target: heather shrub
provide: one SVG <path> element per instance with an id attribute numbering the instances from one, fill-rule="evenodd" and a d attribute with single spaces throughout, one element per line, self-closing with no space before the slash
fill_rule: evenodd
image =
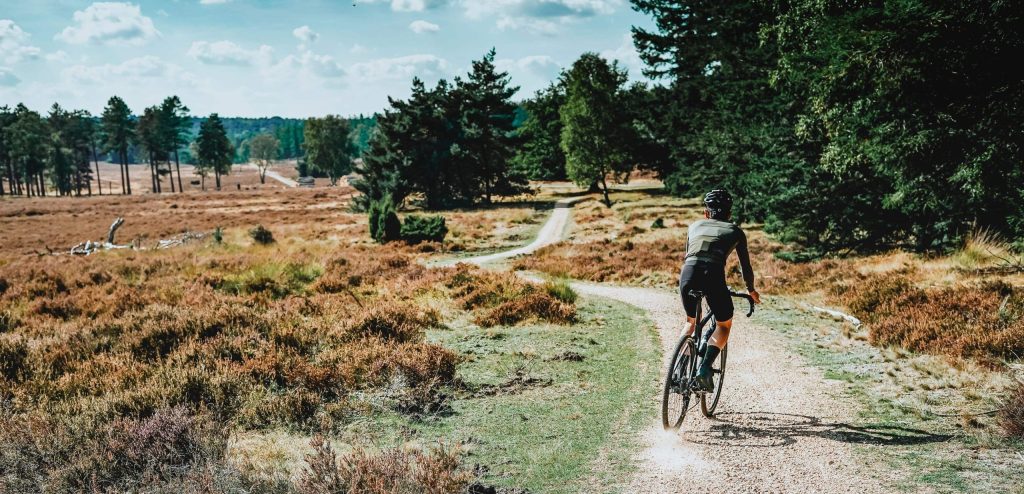
<path id="1" fill-rule="evenodd" d="M 881 306 L 898 298 L 909 301 L 915 298 L 921 293 L 908 278 L 898 275 L 875 275 L 873 276 L 861 276 L 848 283 L 833 285 L 830 291 L 831 296 L 845 306 L 856 316 L 866 321 L 870 321 L 881 314 L 875 314 Z"/>
<path id="2" fill-rule="evenodd" d="M 231 482 L 232 473 L 224 461 L 227 438 L 226 431 L 206 416 L 192 414 L 182 407 L 160 409 L 150 417 L 138 419 L 115 419 L 109 422 L 97 422 L 89 417 L 61 418 L 39 414 L 23 415 L 0 414 L 0 443 L 4 444 L 0 454 L 0 492 L 120 492 L 145 490 L 151 492 L 172 487 L 179 489 L 198 488 L 205 483 L 207 492 Z"/>
<path id="3" fill-rule="evenodd" d="M 230 294 L 241 295 L 262 294 L 279 299 L 292 294 L 302 293 L 308 285 L 317 279 L 323 271 L 318 267 L 299 263 L 267 263 L 258 265 L 239 274 L 225 277 L 218 287 L 222 290 Z"/>
<path id="4" fill-rule="evenodd" d="M 981 285 L 964 285 L 946 288 L 908 290 L 880 303 L 871 314 L 869 326 L 869 339 L 873 344 L 898 346 L 916 351 L 960 357 L 976 358 L 990 362 L 994 359 L 1017 359 L 1024 354 L 1024 295 L 1003 283 Z"/>
<path id="5" fill-rule="evenodd" d="M 29 352 L 28 347 L 23 339 L 0 338 L 0 376 L 10 381 L 19 381 L 25 378 L 29 370 L 28 365 L 28 356 Z"/>
<path id="6" fill-rule="evenodd" d="M 512 300 L 507 301 L 476 317 L 474 322 L 485 327 L 500 325 L 512 325 L 535 318 L 556 323 L 570 324 L 576 321 L 576 310 L 574 305 L 560 301 L 547 293 L 531 292 Z"/>
<path id="7" fill-rule="evenodd" d="M 370 307 L 361 311 L 357 318 L 345 331 L 346 335 L 352 338 L 376 337 L 387 340 L 398 342 L 421 341 L 424 335 L 424 330 L 439 323 L 440 315 L 435 311 L 421 309 L 412 303 L 387 302 L 389 303 L 375 303 Z"/>
<path id="8" fill-rule="evenodd" d="M 275 242 L 272 232 L 262 225 L 258 225 L 249 231 L 249 235 L 257 244 L 264 245 L 268 245 Z"/>
<path id="9" fill-rule="evenodd" d="M 415 244 L 426 242 L 443 242 L 444 239 L 448 232 L 444 217 L 439 215 L 428 216 L 411 214 L 407 216 L 401 226 L 400 233 L 402 240 L 408 243 Z"/>
<path id="10" fill-rule="evenodd" d="M 400 239 L 402 225 L 397 215 L 394 203 L 389 196 L 386 196 L 379 200 L 371 201 L 368 207 L 368 220 L 370 235 L 375 241 L 381 244 Z"/>
<path id="11" fill-rule="evenodd" d="M 471 472 L 462 468 L 458 451 L 439 445 L 429 450 L 393 448 L 378 452 L 372 452 L 359 448 L 339 458 L 328 443 L 320 436 L 315 436 L 311 442 L 314 452 L 306 457 L 307 467 L 300 478 L 298 487 L 301 494 L 331 494 L 335 493 L 358 494 L 453 494 L 465 492 L 475 477 Z"/>
<path id="12" fill-rule="evenodd" d="M 1014 438 L 1024 440 L 1024 381 L 1018 381 L 1017 385 L 1011 390 L 1008 397 L 1004 400 L 1003 405 L 998 414 L 998 423 L 1007 435 Z"/>
<path id="13" fill-rule="evenodd" d="M 0 310 L 0 334 L 16 329 L 20 325 L 20 321 L 10 310 Z"/>

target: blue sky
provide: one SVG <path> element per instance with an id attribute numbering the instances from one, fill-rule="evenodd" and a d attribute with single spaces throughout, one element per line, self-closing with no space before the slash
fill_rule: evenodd
<path id="1" fill-rule="evenodd" d="M 0 0 L 0 105 L 21 102 L 41 111 L 56 101 L 67 107 L 99 112 L 111 94 L 122 96 L 136 112 L 175 93 L 199 116 L 214 112 L 227 116 L 316 116 L 332 113 L 347 115 L 378 112 L 387 106 L 387 95 L 406 97 L 414 74 L 430 82 L 466 73 L 471 61 L 495 46 L 499 64 L 522 89 L 517 97 L 525 97 L 542 87 L 582 53 L 590 50 L 620 61 L 639 80 L 641 67 L 628 35 L 632 25 L 650 27 L 652 21 L 631 10 L 627 0 L 181 0 L 122 2 L 95 2 L 72 0 L 26 1 Z"/>

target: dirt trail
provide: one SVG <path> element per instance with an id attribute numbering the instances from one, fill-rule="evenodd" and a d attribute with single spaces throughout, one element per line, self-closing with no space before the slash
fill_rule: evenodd
<path id="1" fill-rule="evenodd" d="M 266 177 L 274 180 L 288 187 L 298 187 L 298 183 L 295 181 L 287 178 L 283 176 L 279 173 L 275 171 L 267 169 L 266 173 Z M 253 163 L 248 163 L 246 166 L 259 172 L 259 166 Z"/>
<path id="2" fill-rule="evenodd" d="M 738 309 L 731 341 L 725 386 L 716 418 L 707 420 L 696 407 L 690 411 L 679 433 L 664 432 L 660 422 L 660 393 L 652 398 L 650 424 L 639 439 L 643 447 L 634 460 L 639 469 L 625 487 L 624 492 L 651 493 L 693 492 L 850 493 L 888 492 L 877 478 L 880 472 L 871 472 L 854 458 L 854 443 L 869 443 L 876 439 L 871 433 L 846 425 L 854 416 L 856 407 L 830 392 L 836 384 L 827 382 L 818 370 L 807 365 L 800 356 L 788 351 L 781 337 L 757 322 L 757 316 L 747 320 Z M 677 340 L 684 314 L 675 291 L 575 282 L 571 286 L 580 294 L 614 299 L 643 309 L 657 326 L 666 357 Z M 460 261 L 484 264 L 527 254 L 563 238 L 574 200 L 562 200 L 533 244 L 514 250 Z"/>

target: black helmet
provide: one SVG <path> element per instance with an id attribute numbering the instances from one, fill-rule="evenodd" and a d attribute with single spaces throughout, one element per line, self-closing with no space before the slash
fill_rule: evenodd
<path id="1" fill-rule="evenodd" d="M 731 212 L 733 201 L 732 197 L 727 191 L 720 189 L 715 189 L 706 194 L 704 198 L 705 207 L 715 216 Z"/>

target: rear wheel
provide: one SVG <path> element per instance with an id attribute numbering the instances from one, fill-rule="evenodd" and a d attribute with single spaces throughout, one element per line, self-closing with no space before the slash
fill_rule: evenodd
<path id="1" fill-rule="evenodd" d="M 719 402 L 722 391 L 722 386 L 726 369 L 727 353 L 728 346 L 721 351 L 716 361 L 712 363 L 712 378 L 714 385 L 714 393 L 705 393 L 701 395 L 701 410 L 703 415 L 707 417 L 712 417 Z"/>
<path id="2" fill-rule="evenodd" d="M 666 430 L 676 430 L 681 424 L 689 407 L 692 394 L 690 390 L 690 378 L 694 375 L 696 350 L 693 338 L 688 336 L 678 342 L 673 352 L 672 357 L 666 370 L 663 392 L 662 416 L 663 420 L 663 425 Z"/>

